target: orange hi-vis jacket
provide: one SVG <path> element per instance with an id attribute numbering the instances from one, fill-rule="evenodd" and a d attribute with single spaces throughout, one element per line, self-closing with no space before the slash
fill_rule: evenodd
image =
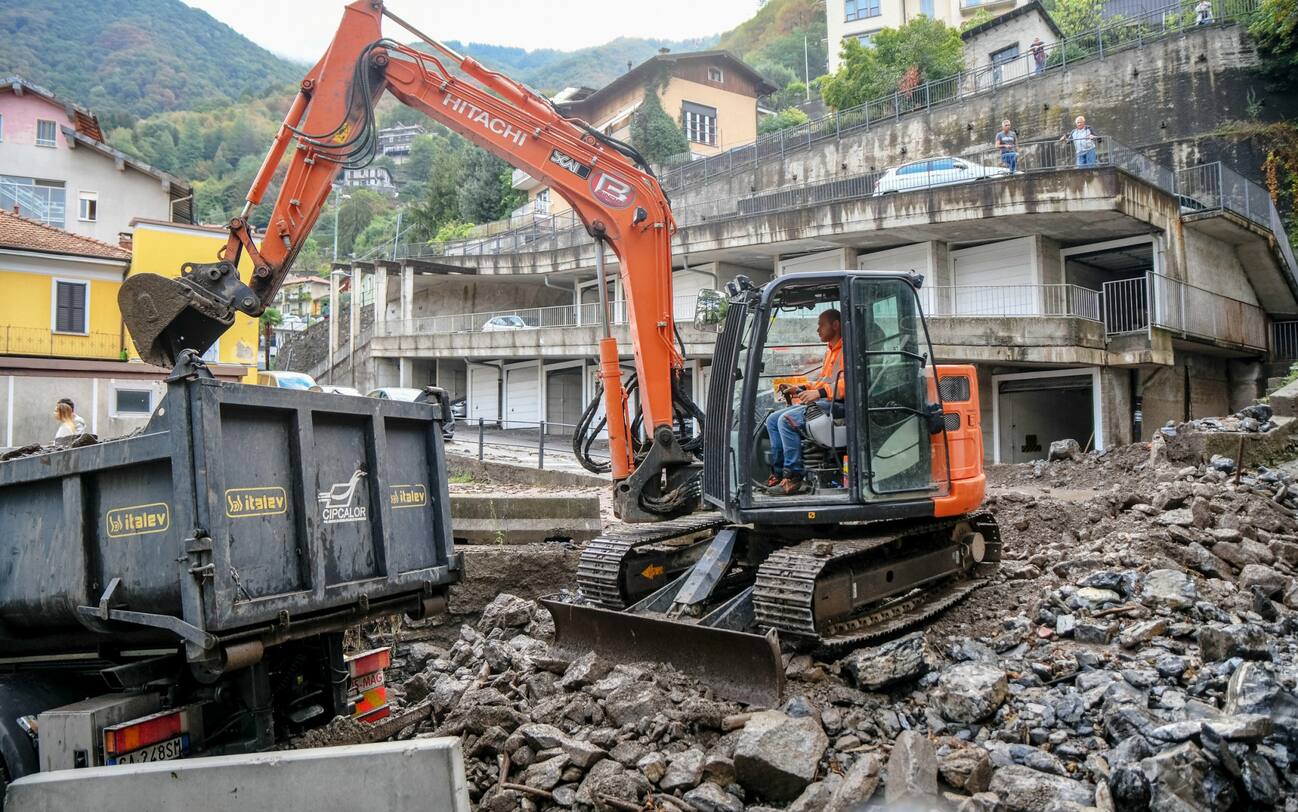
<path id="1" fill-rule="evenodd" d="M 846 396 L 845 389 L 845 377 L 843 373 L 843 352 L 842 339 L 840 338 L 828 345 L 819 376 L 807 387 L 818 391 L 825 398 L 835 400 L 844 400 Z"/>

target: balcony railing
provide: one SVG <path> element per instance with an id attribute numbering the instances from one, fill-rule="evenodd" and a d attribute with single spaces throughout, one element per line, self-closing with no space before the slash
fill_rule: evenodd
<path id="1" fill-rule="evenodd" d="M 1101 320 L 1100 291 L 1069 284 L 1045 285 L 945 286 L 924 287 L 920 289 L 921 306 L 928 317 L 1075 317 L 1097 322 Z"/>
<path id="2" fill-rule="evenodd" d="M 500 310 L 463 314 L 443 315 L 404 320 L 399 323 L 400 334 L 407 335 L 462 333 L 507 332 L 538 329 L 593 326 L 601 323 L 598 302 Z M 679 324 L 693 320 L 696 298 L 692 296 L 679 296 L 674 299 L 674 318 Z M 625 303 L 622 299 L 609 302 L 611 321 L 615 324 L 625 324 L 627 317 Z"/>
<path id="3" fill-rule="evenodd" d="M 1106 333 L 1113 335 L 1142 332 L 1153 326 L 1176 333 L 1184 337 L 1210 341 L 1251 349 L 1266 350 L 1269 345 L 1268 318 L 1261 307 L 1159 274 L 1150 273 L 1145 276 L 1105 283 L 1104 296 Z"/>
<path id="4" fill-rule="evenodd" d="M 55 333 L 47 329 L 4 326 L 0 328 L 0 354 L 51 357 L 106 359 L 120 359 L 122 346 L 119 334 L 94 332 L 84 335 Z"/>
<path id="5" fill-rule="evenodd" d="M 1276 360 L 1298 360 L 1298 321 L 1289 320 L 1273 322 L 1271 336 L 1271 359 Z"/>

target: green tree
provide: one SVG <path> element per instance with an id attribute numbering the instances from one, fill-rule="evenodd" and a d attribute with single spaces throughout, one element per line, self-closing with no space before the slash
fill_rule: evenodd
<path id="1" fill-rule="evenodd" d="M 271 370 L 271 363 L 270 352 L 273 333 L 273 329 L 283 323 L 282 313 L 277 308 L 266 308 L 259 318 L 259 323 L 262 329 L 262 343 L 264 350 L 264 369 Z"/>
<path id="2" fill-rule="evenodd" d="M 630 138 L 632 145 L 644 155 L 646 159 L 652 163 L 659 164 L 672 157 L 689 151 L 689 142 L 680 127 L 665 111 L 654 87 L 646 89 L 644 100 L 632 118 Z"/>
<path id="3" fill-rule="evenodd" d="M 1256 41 L 1261 57 L 1261 72 L 1287 90 L 1298 90 L 1298 0 L 1262 0 L 1249 26 L 1249 32 Z"/>
<path id="4" fill-rule="evenodd" d="M 797 108 L 789 107 L 772 116 L 767 116 L 761 119 L 758 129 L 760 134 L 764 134 L 776 132 L 803 124 L 809 121 L 808 114 Z"/>
<path id="5" fill-rule="evenodd" d="M 933 20 L 921 15 L 898 29 L 884 29 L 874 36 L 871 47 L 862 46 L 857 40 L 850 38 L 844 41 L 839 71 L 821 81 L 821 91 L 826 104 L 835 109 L 850 108 L 898 91 L 904 81 L 908 88 L 917 78 L 920 83 L 958 73 L 963 69 L 963 44 L 958 31 L 939 20 Z"/>
<path id="6" fill-rule="evenodd" d="M 466 223 L 455 221 L 450 221 L 442 225 L 433 237 L 431 241 L 439 244 L 455 240 L 465 239 L 470 236 L 472 230 L 475 226 L 471 223 Z"/>
<path id="7" fill-rule="evenodd" d="M 459 187 L 463 169 L 460 153 L 444 147 L 433 154 L 429 179 L 424 185 L 419 202 L 408 211 L 411 227 L 411 238 L 417 240 L 426 240 L 432 238 L 443 224 L 457 218 L 459 214 Z"/>
<path id="8" fill-rule="evenodd" d="M 487 222 L 508 215 L 508 207 L 513 198 L 505 196 L 501 181 L 502 174 L 511 171 L 506 163 L 485 150 L 474 148 L 465 156 L 458 197 L 459 220 L 469 222 Z"/>
<path id="9" fill-rule="evenodd" d="M 959 26 L 959 31 L 962 33 L 990 21 L 995 17 L 985 8 L 978 8 L 976 12 Z"/>
<path id="10" fill-rule="evenodd" d="M 1092 32 L 1104 22 L 1103 13 L 1104 0 L 1055 0 L 1053 9 L 1049 13 L 1059 27 L 1065 38 L 1073 37 L 1086 32 Z"/>
<path id="11" fill-rule="evenodd" d="M 355 250 L 357 238 L 370 224 L 377 215 L 387 207 L 387 200 L 381 195 L 371 190 L 358 188 L 348 191 L 349 197 L 342 200 L 338 213 L 338 233 L 339 255 L 346 256 Z"/>

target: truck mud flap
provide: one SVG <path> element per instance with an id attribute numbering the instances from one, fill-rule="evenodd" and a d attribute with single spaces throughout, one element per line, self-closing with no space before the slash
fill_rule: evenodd
<path id="1" fill-rule="evenodd" d="M 540 602 L 552 613 L 556 627 L 554 650 L 558 653 L 578 657 L 590 650 L 613 663 L 649 662 L 666 664 L 710 687 L 717 696 L 760 707 L 777 707 L 784 687 L 784 671 L 777 634 L 762 635 L 678 621 L 658 615 L 638 614 L 564 602 L 553 598 L 542 598 Z"/>

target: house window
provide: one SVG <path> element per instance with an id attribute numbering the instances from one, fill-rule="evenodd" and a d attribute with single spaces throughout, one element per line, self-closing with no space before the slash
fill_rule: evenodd
<path id="1" fill-rule="evenodd" d="M 1016 43 L 991 53 L 990 57 L 992 65 L 1000 65 L 1011 61 L 1019 57 L 1019 45 Z"/>
<path id="2" fill-rule="evenodd" d="M 715 83 L 722 83 L 724 80 L 724 75 L 722 69 L 715 67 L 708 67 L 708 80 Z"/>
<path id="3" fill-rule="evenodd" d="M 704 106 L 689 102 L 684 102 L 682 116 L 686 137 L 692 142 L 708 145 L 715 146 L 718 138 L 717 125 L 717 112 L 715 108 Z"/>
<path id="4" fill-rule="evenodd" d="M 57 126 L 55 121 L 38 119 L 37 122 L 36 146 L 52 147 L 56 147 L 56 136 Z"/>
<path id="5" fill-rule="evenodd" d="M 881 0 L 845 0 L 845 16 L 847 22 L 874 17 L 881 15 Z"/>
<path id="6" fill-rule="evenodd" d="M 219 363 L 220 350 L 219 339 L 218 341 L 212 344 L 202 355 L 202 359 L 205 363 L 212 364 Z"/>
<path id="7" fill-rule="evenodd" d="M 53 331 L 61 333 L 88 334 L 87 314 L 88 283 L 80 281 L 72 281 L 54 280 L 54 296 Z"/>
<path id="8" fill-rule="evenodd" d="M 147 417 L 153 412 L 153 390 L 148 388 L 120 387 L 114 386 L 112 417 Z"/>
<path id="9" fill-rule="evenodd" d="M 89 222 L 93 222 L 97 221 L 97 192 L 81 192 L 79 195 L 79 220 Z"/>
<path id="10" fill-rule="evenodd" d="M 921 0 L 920 5 L 920 12 L 930 19 L 934 19 L 935 15 L 934 0 Z"/>
<path id="11" fill-rule="evenodd" d="M 877 35 L 881 29 L 877 29 L 872 31 L 862 33 L 855 36 L 856 41 L 864 48 L 868 48 L 873 46 L 873 37 Z"/>
<path id="12" fill-rule="evenodd" d="M 64 183 L 57 181 L 49 181 L 25 177 L 0 175 L 0 208 L 12 212 L 16 207 L 23 216 L 62 229 L 65 224 L 65 192 Z"/>

